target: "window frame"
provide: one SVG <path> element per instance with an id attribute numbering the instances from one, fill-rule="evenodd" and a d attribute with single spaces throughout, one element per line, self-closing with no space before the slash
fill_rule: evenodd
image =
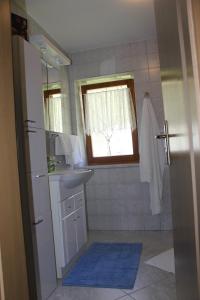
<path id="1" fill-rule="evenodd" d="M 44 92 L 44 99 L 46 102 L 49 98 L 49 96 L 56 94 L 60 94 L 61 93 L 61 89 L 57 88 L 57 89 L 44 90 L 43 94 Z"/>
<path id="2" fill-rule="evenodd" d="M 123 85 L 127 85 L 127 86 L 130 90 L 132 98 L 134 108 L 135 112 L 136 124 L 136 129 L 132 131 L 132 140 L 134 152 L 134 154 L 130 155 L 109 156 L 96 157 L 93 156 L 92 145 L 92 140 L 91 136 L 86 134 L 86 148 L 88 163 L 88 165 L 94 165 L 119 164 L 134 163 L 138 163 L 139 161 L 138 137 L 137 122 L 136 105 L 135 101 L 135 97 L 134 80 L 132 79 L 128 79 L 126 80 L 121 80 L 105 82 L 95 84 L 83 85 L 81 86 L 81 90 L 84 115 L 84 120 L 85 118 L 85 102 L 84 95 L 88 93 L 87 92 L 88 90 L 101 88 L 118 86 Z"/>

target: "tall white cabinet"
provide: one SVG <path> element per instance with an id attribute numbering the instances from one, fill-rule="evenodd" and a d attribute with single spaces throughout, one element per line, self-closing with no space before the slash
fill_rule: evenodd
<path id="1" fill-rule="evenodd" d="M 43 107 L 42 84 L 42 75 L 40 55 L 38 51 L 29 43 L 20 37 L 16 36 L 13 39 L 13 52 L 14 76 L 15 92 L 23 107 L 24 138 L 25 142 L 26 164 L 27 167 L 26 172 L 29 184 L 29 193 L 30 207 L 32 207 L 32 230 L 35 252 L 35 262 L 38 278 L 38 299 L 47 299 L 49 295 L 53 292 L 57 285 L 56 276 L 56 271 L 53 234 L 51 209 L 50 200 L 46 151 L 46 139 L 44 126 Z"/>

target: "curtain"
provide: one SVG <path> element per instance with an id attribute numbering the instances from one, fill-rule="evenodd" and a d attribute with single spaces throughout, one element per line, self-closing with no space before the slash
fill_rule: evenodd
<path id="1" fill-rule="evenodd" d="M 113 131 L 120 130 L 129 129 L 133 130 L 136 128 L 136 124 L 135 113 L 131 95 L 129 88 L 123 88 L 104 91 L 90 92 L 85 95 L 85 114 L 86 132 L 89 136 L 95 133 L 101 133 L 107 136 L 112 135 Z"/>
<path id="2" fill-rule="evenodd" d="M 66 66 L 60 66 L 59 71 L 59 77 L 61 90 L 62 106 L 62 112 L 63 132 L 69 134 L 71 133 L 71 111 L 70 107 L 69 90 L 69 84 L 67 68 Z"/>
<path id="3" fill-rule="evenodd" d="M 62 99 L 60 94 L 54 94 L 56 95 L 49 96 L 49 97 L 45 102 L 45 116 L 46 128 L 49 128 L 50 131 L 61 132 L 63 132 L 62 113 Z"/>

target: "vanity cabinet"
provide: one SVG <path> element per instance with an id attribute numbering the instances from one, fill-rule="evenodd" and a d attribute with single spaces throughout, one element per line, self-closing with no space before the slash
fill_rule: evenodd
<path id="1" fill-rule="evenodd" d="M 75 219 L 76 229 L 76 234 L 77 250 L 80 250 L 85 243 L 87 239 L 87 235 L 86 228 L 85 224 L 86 224 L 85 212 L 83 207 L 81 207 L 77 210 Z"/>
<path id="2" fill-rule="evenodd" d="M 85 213 L 84 207 L 80 207 L 79 209 L 63 219 L 62 222 L 63 231 L 64 239 L 64 246 L 67 263 L 68 262 L 73 258 L 86 242 L 87 240 L 86 226 Z"/>
<path id="3" fill-rule="evenodd" d="M 76 230 L 76 217 L 75 213 L 72 214 L 62 220 L 63 235 L 64 241 L 64 248 L 66 260 L 68 263 L 74 257 L 77 252 Z"/>
<path id="4" fill-rule="evenodd" d="M 74 188 L 66 188 L 62 181 L 56 180 L 51 180 L 51 176 L 49 176 L 50 186 L 51 201 L 51 205 L 53 220 L 53 225 L 55 248 L 56 259 L 57 275 L 58 278 L 62 278 L 64 272 L 67 266 L 75 256 L 76 256 L 87 241 L 86 215 L 85 208 L 85 204 L 84 189 L 83 185 L 78 186 Z"/>

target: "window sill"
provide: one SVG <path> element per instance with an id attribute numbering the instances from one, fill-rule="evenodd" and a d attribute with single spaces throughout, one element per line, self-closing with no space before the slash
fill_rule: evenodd
<path id="1" fill-rule="evenodd" d="M 109 169 L 113 168 L 111 169 L 118 168 L 128 168 L 139 167 L 139 163 L 137 163 L 139 162 L 135 163 L 119 164 L 108 164 L 102 165 L 104 164 L 100 165 L 86 165 L 85 167 L 89 168 L 90 169 Z"/>

